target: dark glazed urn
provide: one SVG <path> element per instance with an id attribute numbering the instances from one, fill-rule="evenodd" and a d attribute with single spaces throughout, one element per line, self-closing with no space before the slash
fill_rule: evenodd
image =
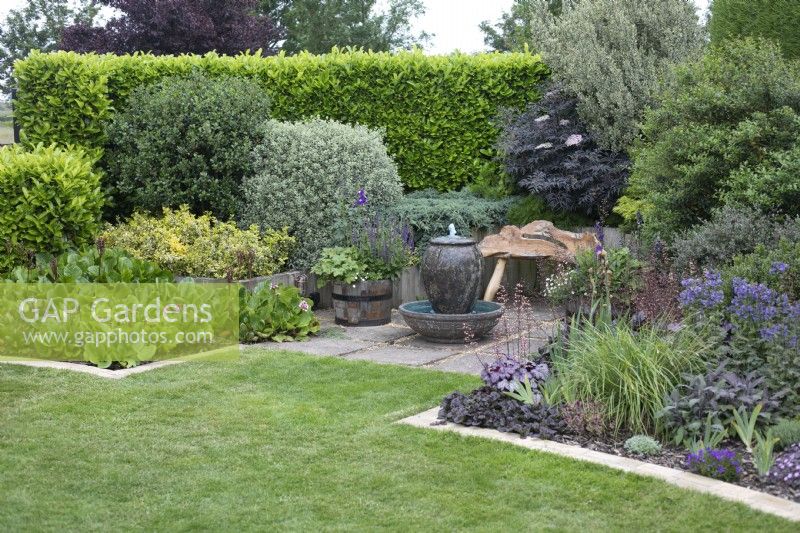
<path id="1" fill-rule="evenodd" d="M 423 284 L 434 311 L 443 314 L 465 314 L 471 312 L 479 295 L 482 273 L 482 258 L 474 239 L 455 236 L 453 237 L 440 237 L 432 240 L 422 259 L 421 274 Z"/>

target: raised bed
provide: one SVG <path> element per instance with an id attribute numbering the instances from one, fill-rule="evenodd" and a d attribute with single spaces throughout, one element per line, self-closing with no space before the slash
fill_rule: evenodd
<path id="1" fill-rule="evenodd" d="M 260 276 L 246 279 L 234 280 L 234 283 L 240 284 L 249 290 L 253 290 L 258 285 L 264 282 L 268 282 L 286 286 L 298 286 L 304 278 L 302 272 L 298 271 L 289 271 L 291 272 L 279 273 L 268 276 Z M 200 277 L 176 276 L 175 281 L 178 282 L 190 280 L 196 283 L 229 283 L 226 279 L 222 278 Z"/>

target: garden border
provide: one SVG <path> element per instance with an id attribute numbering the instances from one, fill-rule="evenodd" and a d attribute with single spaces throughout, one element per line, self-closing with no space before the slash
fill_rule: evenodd
<path id="1" fill-rule="evenodd" d="M 168 360 L 160 361 L 121 370 L 110 370 L 83 364 L 58 361 L 30 360 L 31 361 L 13 360 L 0 360 L 1 364 L 10 364 L 41 368 L 57 369 L 80 373 L 84 373 L 107 379 L 118 380 L 134 374 L 138 374 L 167 366 L 184 362 L 181 360 Z"/>
<path id="2" fill-rule="evenodd" d="M 553 441 L 531 438 L 521 438 L 518 434 L 504 433 L 493 429 L 463 426 L 449 422 L 445 422 L 437 418 L 439 406 L 397 421 L 396 423 L 427 429 L 453 432 L 465 436 L 484 438 L 508 443 L 533 450 L 556 454 L 564 457 L 593 463 L 639 475 L 656 478 L 679 487 L 714 495 L 723 499 L 744 504 L 751 508 L 796 522 L 800 522 L 800 504 L 768 494 L 688 472 L 624 457 L 616 456 L 597 451 Z"/>

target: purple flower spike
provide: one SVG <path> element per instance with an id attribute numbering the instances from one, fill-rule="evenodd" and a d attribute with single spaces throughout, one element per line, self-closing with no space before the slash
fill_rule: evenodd
<path id="1" fill-rule="evenodd" d="M 357 198 L 354 204 L 354 207 L 366 205 L 367 201 L 367 196 L 364 188 L 361 188 L 358 192 Z"/>
<path id="2" fill-rule="evenodd" d="M 603 226 L 601 224 L 598 220 L 595 224 L 595 229 L 596 237 L 600 244 L 604 244 L 605 237 L 604 230 Z"/>

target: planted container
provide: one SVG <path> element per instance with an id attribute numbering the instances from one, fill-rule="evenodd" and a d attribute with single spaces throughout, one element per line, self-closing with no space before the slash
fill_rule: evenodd
<path id="1" fill-rule="evenodd" d="M 352 327 L 375 326 L 384 325 L 391 322 L 392 299 L 393 292 L 392 288 L 393 284 L 391 280 L 378 280 L 376 281 L 364 281 L 353 283 L 346 283 L 335 280 L 332 284 L 332 297 L 336 324 Z"/>

